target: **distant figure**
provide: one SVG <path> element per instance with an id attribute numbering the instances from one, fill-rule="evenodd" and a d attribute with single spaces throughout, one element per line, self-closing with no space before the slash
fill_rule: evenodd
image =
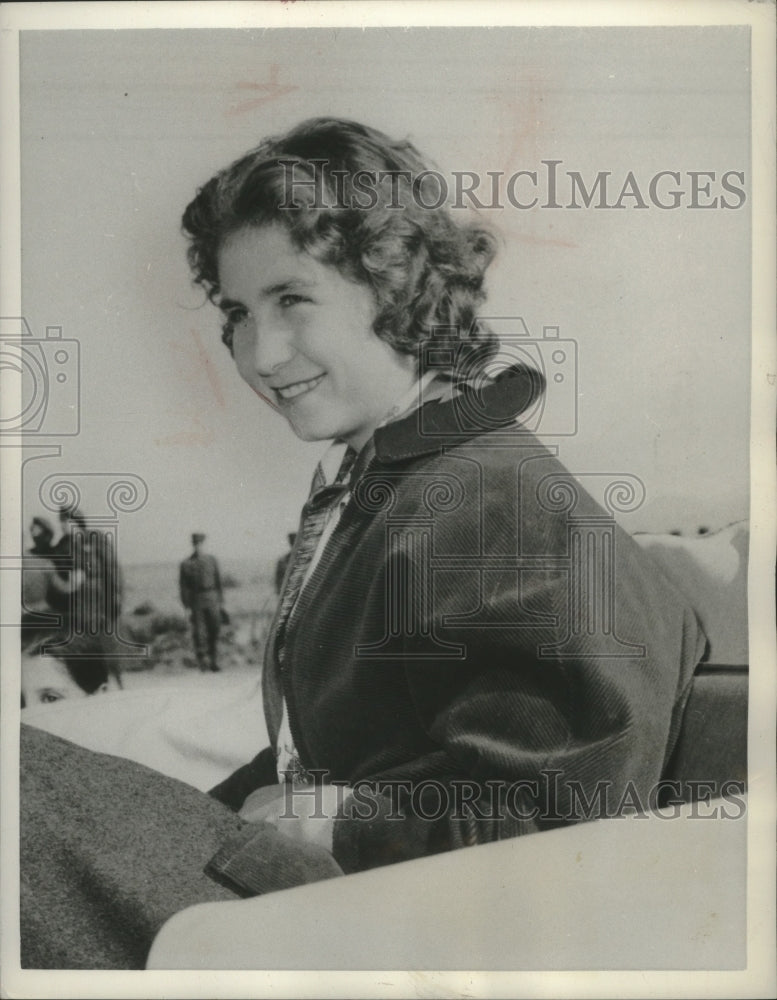
<path id="1" fill-rule="evenodd" d="M 51 550 L 54 555 L 60 557 L 70 557 L 73 552 L 75 535 L 86 535 L 87 531 L 86 519 L 82 513 L 75 508 L 61 507 L 59 513 L 61 536 L 56 544 Z"/>
<path id="2" fill-rule="evenodd" d="M 37 556 L 46 557 L 50 556 L 53 548 L 52 543 L 54 532 L 50 522 L 44 518 L 38 517 L 34 517 L 29 528 L 33 543 L 32 547 L 28 549 L 28 554 Z"/>
<path id="3" fill-rule="evenodd" d="M 32 544 L 24 550 L 22 570 L 22 610 L 27 613 L 48 616 L 47 620 L 52 621 L 50 614 L 51 609 L 47 599 L 50 580 L 54 572 L 52 557 L 54 530 L 49 521 L 40 517 L 33 517 L 28 528 Z"/>
<path id="4" fill-rule="evenodd" d="M 21 709 L 30 708 L 63 700 L 106 692 L 112 688 L 118 688 L 109 665 L 108 644 L 104 637 L 70 637 L 67 646 L 67 653 L 60 656 L 51 655 L 41 651 L 47 646 L 60 644 L 68 638 L 66 634 L 38 628 L 29 629 L 22 628 L 21 692 Z"/>
<path id="5" fill-rule="evenodd" d="M 280 594 L 293 547 L 297 536 L 295 531 L 288 534 L 289 550 L 276 561 L 274 584 L 276 594 Z"/>
<path id="6" fill-rule="evenodd" d="M 114 634 L 121 609 L 123 585 L 122 576 L 111 538 L 95 528 L 89 528 L 83 515 L 75 510 L 64 508 L 60 511 L 62 536 L 50 552 L 56 570 L 49 582 L 47 600 L 52 609 L 63 615 L 63 626 L 72 632 L 93 634 Z"/>
<path id="7" fill-rule="evenodd" d="M 62 535 L 50 551 L 54 564 L 55 573 L 51 576 L 47 593 L 47 600 L 51 608 L 62 615 L 62 627 L 68 631 L 73 623 L 79 623 L 83 617 L 84 595 L 86 581 L 85 552 L 86 521 L 79 512 L 62 507 L 59 516 Z"/>
<path id="8" fill-rule="evenodd" d="M 179 582 L 181 602 L 190 612 L 193 642 L 200 670 L 219 671 L 218 658 L 218 641 L 223 611 L 223 593 L 218 563 L 214 557 L 201 551 L 206 535 L 196 532 L 191 537 L 194 552 L 180 564 Z"/>
<path id="9" fill-rule="evenodd" d="M 59 515 L 62 533 L 57 543 L 50 547 L 47 558 L 51 560 L 51 572 L 45 574 L 45 606 L 59 616 L 58 630 L 60 642 L 66 642 L 65 653 L 69 659 L 71 647 L 78 648 L 82 638 L 104 643 L 106 650 L 116 634 L 122 599 L 122 576 L 111 537 L 95 528 L 88 527 L 85 517 L 75 509 L 62 508 Z M 106 657 L 108 673 L 119 689 L 122 685 L 118 652 Z M 46 643 L 53 645 L 55 640 L 48 638 Z M 25 598 L 25 607 L 29 608 L 29 602 Z"/>

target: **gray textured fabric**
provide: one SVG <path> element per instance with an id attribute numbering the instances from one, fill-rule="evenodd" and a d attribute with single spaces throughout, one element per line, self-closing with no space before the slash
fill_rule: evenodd
<path id="1" fill-rule="evenodd" d="M 209 878 L 202 870 L 226 840 L 252 833 L 254 893 L 314 881 L 340 871 L 325 851 L 328 869 L 315 850 L 309 855 L 269 826 L 245 823 L 232 811 L 206 794 L 135 763 L 90 751 L 27 725 L 21 728 L 21 818 L 20 841 L 21 899 L 21 955 L 24 968 L 53 969 L 143 969 L 152 940 L 164 921 L 184 907 L 205 901 L 233 900 L 246 892 L 242 885 L 236 893 Z"/>

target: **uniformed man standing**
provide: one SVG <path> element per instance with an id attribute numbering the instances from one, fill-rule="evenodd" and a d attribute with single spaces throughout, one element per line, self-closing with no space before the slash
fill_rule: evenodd
<path id="1" fill-rule="evenodd" d="M 201 551 L 206 535 L 195 532 L 191 537 L 194 552 L 180 564 L 179 584 L 181 601 L 190 612 L 193 640 L 200 670 L 218 671 L 218 641 L 222 617 L 223 595 L 218 563 L 214 557 Z"/>

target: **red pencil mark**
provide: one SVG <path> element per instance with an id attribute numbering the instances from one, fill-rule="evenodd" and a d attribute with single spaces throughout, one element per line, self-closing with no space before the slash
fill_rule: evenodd
<path id="1" fill-rule="evenodd" d="M 235 89 L 261 91 L 264 95 L 248 101 L 244 101 L 228 109 L 226 113 L 231 116 L 240 114 L 263 105 L 300 88 L 296 85 L 284 84 L 279 83 L 279 65 L 274 63 L 270 67 L 269 78 L 267 82 L 261 83 L 241 81 L 235 84 Z"/>
<path id="2" fill-rule="evenodd" d="M 196 359 L 198 363 L 202 368 L 217 404 L 222 408 L 225 406 L 225 400 L 214 365 L 202 342 L 200 334 L 198 330 L 192 328 L 191 333 L 195 341 L 196 353 Z"/>
<path id="3" fill-rule="evenodd" d="M 281 413 L 280 407 L 273 402 L 271 398 L 265 395 L 257 389 L 255 387 L 251 387 L 257 396 L 264 402 L 277 412 Z"/>
<path id="4" fill-rule="evenodd" d="M 215 434 L 209 421 L 203 419 L 203 414 L 207 414 L 208 410 L 202 406 L 203 396 L 201 378 L 203 374 L 217 407 L 223 409 L 227 403 L 215 368 L 198 330 L 193 328 L 189 332 L 193 339 L 193 345 L 187 342 L 174 345 L 176 353 L 183 355 L 184 363 L 180 370 L 182 376 L 192 387 L 191 402 L 186 407 L 185 420 L 188 416 L 188 429 L 154 439 L 157 446 L 207 446 L 215 442 Z"/>
<path id="5" fill-rule="evenodd" d="M 199 417 L 195 416 L 193 422 L 198 429 L 191 429 L 156 438 L 154 443 L 158 446 L 181 446 L 185 447 L 200 446 L 207 446 L 213 443 L 215 439 L 213 430 L 205 426 Z"/>

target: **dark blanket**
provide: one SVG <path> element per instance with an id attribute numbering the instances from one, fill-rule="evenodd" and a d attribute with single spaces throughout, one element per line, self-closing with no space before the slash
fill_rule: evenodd
<path id="1" fill-rule="evenodd" d="M 268 825 L 246 823 L 224 805 L 196 789 L 127 760 L 92 752 L 27 725 L 21 728 L 20 843 L 21 895 L 21 962 L 25 969 L 143 969 L 152 940 L 163 923 L 176 912 L 195 903 L 234 899 L 246 894 L 238 885 L 234 891 L 210 878 L 203 870 L 227 838 L 262 840 L 265 851 L 253 850 L 253 859 L 266 857 L 266 871 L 258 871 L 258 891 L 268 891 L 336 875 L 341 871 L 323 849 L 301 850 Z"/>

